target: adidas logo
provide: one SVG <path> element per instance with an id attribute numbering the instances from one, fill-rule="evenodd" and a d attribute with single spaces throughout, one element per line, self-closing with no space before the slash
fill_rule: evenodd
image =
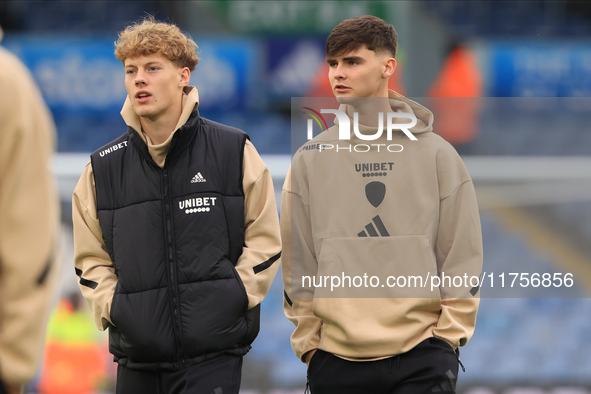
<path id="1" fill-rule="evenodd" d="M 386 187 L 384 183 L 376 181 L 374 181 L 367 184 L 365 188 L 366 196 L 371 205 L 377 208 L 383 201 L 386 191 Z M 365 226 L 365 229 L 358 233 L 358 237 L 378 237 L 380 236 L 385 237 L 390 236 L 382 220 L 379 215 L 372 218 L 372 222 Z"/>
<path id="2" fill-rule="evenodd" d="M 191 182 L 192 183 L 206 182 L 206 180 L 199 171 L 192 179 Z"/>
<path id="3" fill-rule="evenodd" d="M 389 236 L 389 234 L 383 223 L 379 215 L 373 218 L 373 223 L 371 222 L 366 226 L 364 230 L 357 234 L 359 238 L 360 237 L 367 237 L 369 233 L 369 237 L 378 237 L 380 236 L 385 237 Z M 377 231 L 375 230 L 377 226 Z M 379 235 L 377 234 L 379 230 Z M 375 223 L 375 228 L 374 226 Z"/>

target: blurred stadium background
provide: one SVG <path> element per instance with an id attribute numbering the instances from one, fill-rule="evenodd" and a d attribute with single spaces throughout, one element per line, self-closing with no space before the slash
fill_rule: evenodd
<path id="1" fill-rule="evenodd" d="M 49 327 L 44 366 L 27 392 L 53 394 L 113 393 L 115 368 L 106 346 L 106 336 L 95 329 L 84 301 L 80 300 L 72 261 L 71 194 L 89 153 L 126 131 L 118 113 L 125 98 L 123 67 L 112 56 L 116 33 L 148 12 L 175 23 L 191 34 L 201 49 L 201 61 L 191 80 L 199 89 L 201 115 L 246 130 L 273 172 L 278 199 L 290 158 L 290 97 L 327 94 L 323 44 L 330 31 L 342 19 L 371 13 L 392 23 L 400 34 L 399 69 L 392 87 L 415 98 L 458 97 L 432 102 L 436 131 L 457 147 L 473 176 L 480 202 L 487 272 L 573 273 L 575 287 L 550 299 L 546 293 L 518 298 L 483 297 L 474 337 L 461 353 L 466 372 L 460 374 L 459 392 L 465 394 L 591 394 L 591 208 L 591 43 L 591 3 L 582 1 L 188 1 L 0 1 L 0 24 L 6 33 L 2 44 L 19 56 L 32 71 L 56 120 L 58 132 L 58 149 L 55 164 L 61 194 L 65 253 L 62 291 Z M 282 286 L 278 277 L 263 305 L 261 332 L 245 360 L 242 392 L 250 394 L 302 393 L 305 385 L 305 366 L 294 357 L 288 341 L 293 327 L 282 313 Z"/>

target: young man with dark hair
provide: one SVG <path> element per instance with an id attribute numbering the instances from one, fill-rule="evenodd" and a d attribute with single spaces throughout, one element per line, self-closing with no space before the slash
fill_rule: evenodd
<path id="1" fill-rule="evenodd" d="M 368 15 L 366 16 L 349 19 L 342 22 L 333 29 L 325 44 L 325 50 L 327 59 L 346 53 L 357 50 L 364 46 L 367 49 L 381 54 L 388 53 L 393 60 L 395 58 L 398 48 L 397 33 L 392 25 L 386 23 L 378 17 Z"/>
<path id="2" fill-rule="evenodd" d="M 430 291 L 415 283 L 418 279 L 444 275 L 450 277 L 479 276 L 482 268 L 482 245 L 479 215 L 472 181 L 461 159 L 451 145 L 433 133 L 433 115 L 428 109 L 388 89 L 388 80 L 396 68 L 397 38 L 393 27 L 377 17 L 365 16 L 343 21 L 333 30 L 325 45 L 331 86 L 345 118 L 337 116 L 336 124 L 314 138 L 295 154 L 283 188 L 281 223 L 283 246 L 284 311 L 296 327 L 291 339 L 295 354 L 308 365 L 308 380 L 312 394 L 335 393 L 345 394 L 380 393 L 412 394 L 437 392 L 454 393 L 457 379 L 459 360 L 458 347 L 465 345 L 473 334 L 479 302 L 478 287 L 457 289 L 438 285 Z M 412 123 L 383 135 L 384 114 L 393 114 L 396 124 Z M 349 123 L 348 138 L 343 140 L 340 129 Z M 393 287 L 392 278 L 410 280 Z M 360 281 L 365 274 L 371 276 L 369 284 Z"/>
<path id="3" fill-rule="evenodd" d="M 128 126 L 127 133 L 93 153 L 74 192 L 73 209 L 76 272 L 80 278 L 80 289 L 92 309 L 98 329 L 109 329 L 109 348 L 118 366 L 116 392 L 124 394 L 175 393 L 226 394 L 239 392 L 242 360 L 258 332 L 260 305 L 277 271 L 281 249 L 278 218 L 271 175 L 244 131 L 201 118 L 197 109 L 199 98 L 196 88 L 188 86 L 191 74 L 198 62 L 197 45 L 174 25 L 158 22 L 149 17 L 122 32 L 116 44 L 116 57 L 123 62 L 128 95 L 121 113 Z"/>

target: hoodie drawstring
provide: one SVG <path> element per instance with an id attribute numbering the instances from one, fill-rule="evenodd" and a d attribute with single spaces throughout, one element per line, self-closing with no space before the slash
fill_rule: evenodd
<path id="1" fill-rule="evenodd" d="M 392 362 L 394 358 L 396 358 L 397 364 L 397 369 L 400 369 L 400 355 L 398 355 L 396 356 L 391 357 L 387 360 L 389 360 L 389 372 L 391 375 L 393 368 L 393 364 Z"/>

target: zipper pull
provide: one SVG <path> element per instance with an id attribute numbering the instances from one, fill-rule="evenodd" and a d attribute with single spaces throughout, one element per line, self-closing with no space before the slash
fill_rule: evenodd
<path id="1" fill-rule="evenodd" d="M 456 357 L 458 362 L 461 367 L 462 371 L 465 373 L 465 368 L 462 363 L 459 356 L 460 354 L 459 348 L 455 350 Z"/>

